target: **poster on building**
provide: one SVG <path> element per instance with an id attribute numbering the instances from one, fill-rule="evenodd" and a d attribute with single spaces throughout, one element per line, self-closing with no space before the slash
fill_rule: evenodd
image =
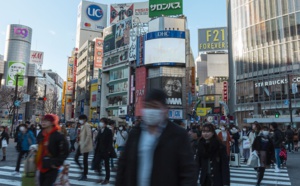
<path id="1" fill-rule="evenodd" d="M 92 79 L 91 82 L 90 95 L 91 93 L 90 98 L 90 105 L 92 108 L 96 108 L 97 107 L 97 103 L 98 87 L 98 79 Z"/>
<path id="2" fill-rule="evenodd" d="M 40 65 L 44 64 L 43 63 L 43 61 L 44 53 L 39 51 L 31 51 L 30 58 L 30 63 L 34 63 Z"/>
<path id="3" fill-rule="evenodd" d="M 18 85 L 19 86 L 24 86 L 24 79 L 23 77 L 26 73 L 26 63 L 24 62 L 15 62 L 9 61 L 8 64 L 8 68 L 6 80 L 6 85 L 9 86 L 16 86 L 17 83 Z M 18 78 L 16 77 L 19 76 Z"/>
<path id="4" fill-rule="evenodd" d="M 115 41 L 115 46 L 116 48 L 120 48 L 121 47 L 129 44 L 130 36 L 130 30 L 132 27 L 132 23 L 131 18 L 129 18 L 124 20 L 123 20 L 119 22 L 116 24 Z"/>
<path id="5" fill-rule="evenodd" d="M 95 50 L 94 57 L 94 68 L 100 68 L 98 69 L 102 68 L 103 58 L 103 39 L 99 38 L 96 38 L 95 41 L 95 48 L 94 52 Z"/>
<path id="6" fill-rule="evenodd" d="M 147 75 L 147 71 L 145 66 L 138 68 L 136 68 L 136 74 L 135 91 L 135 114 L 136 116 L 140 116 L 142 115 L 141 111 L 143 107 L 143 101 L 145 97 L 146 93 L 146 85 Z"/>
<path id="7" fill-rule="evenodd" d="M 183 0 L 150 0 L 149 3 L 149 16 L 150 18 L 155 17 L 159 17 L 163 15 L 166 16 L 175 15 L 179 15 L 183 14 Z"/>
<path id="8" fill-rule="evenodd" d="M 167 104 L 170 105 L 182 105 L 182 91 L 183 87 L 182 82 L 182 78 L 174 77 L 162 77 L 162 88 L 166 94 L 167 96 Z"/>
<path id="9" fill-rule="evenodd" d="M 73 82 L 67 82 L 66 90 L 66 94 L 73 94 L 74 84 Z"/>
<path id="10" fill-rule="evenodd" d="M 142 23 L 148 23 L 146 22 L 150 21 L 149 14 L 149 3 L 148 1 L 146 2 L 128 3 L 116 4 L 112 4 L 110 8 L 110 23 L 113 24 L 117 23 L 127 18 L 132 16 L 137 17 L 139 22 Z"/>
<path id="11" fill-rule="evenodd" d="M 116 25 L 113 25 L 104 29 L 104 48 L 103 46 L 104 53 L 107 52 L 108 52 L 115 49 L 115 35 Z"/>
<path id="12" fill-rule="evenodd" d="M 68 59 L 67 74 L 67 81 L 73 81 L 73 75 L 74 73 L 73 72 L 74 68 L 73 70 L 74 64 L 74 58 L 73 57 L 69 57 Z"/>
<path id="13" fill-rule="evenodd" d="M 198 50 L 199 52 L 212 51 L 224 50 L 228 50 L 228 38 L 227 27 L 218 27 L 216 28 L 212 28 L 198 29 Z"/>
<path id="14" fill-rule="evenodd" d="M 134 29 L 133 27 L 130 31 L 130 35 L 129 48 L 129 61 L 133 61 L 136 60 L 136 54 L 137 50 L 136 52 L 137 38 L 137 34 L 138 30 L 136 29 L 138 29 L 136 26 Z"/>

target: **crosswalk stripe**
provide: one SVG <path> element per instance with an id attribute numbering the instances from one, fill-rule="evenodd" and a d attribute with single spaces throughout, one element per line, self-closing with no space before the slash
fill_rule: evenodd
<path id="1" fill-rule="evenodd" d="M 14 180 L 0 179 L 0 183 L 3 184 L 15 186 L 17 186 L 21 185 L 21 182 L 19 181 Z"/>

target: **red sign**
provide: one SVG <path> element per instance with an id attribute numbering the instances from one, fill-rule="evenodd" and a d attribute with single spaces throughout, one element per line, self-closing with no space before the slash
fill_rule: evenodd
<path id="1" fill-rule="evenodd" d="M 228 100 L 228 83 L 229 82 L 225 81 L 223 83 L 223 94 L 222 92 L 223 101 L 227 102 Z"/>
<path id="2" fill-rule="evenodd" d="M 43 64 L 43 57 L 44 53 L 39 51 L 31 51 L 30 61 L 31 63 L 35 63 L 41 65 Z"/>
<path id="3" fill-rule="evenodd" d="M 96 38 L 95 42 L 94 57 L 94 68 L 102 68 L 103 58 L 103 39 L 97 38 Z"/>
<path id="4" fill-rule="evenodd" d="M 135 95 L 135 116 L 140 116 L 142 115 L 141 110 L 143 107 L 143 101 L 145 97 L 146 93 L 146 84 L 147 72 L 146 67 L 141 67 L 136 69 L 136 78 Z"/>

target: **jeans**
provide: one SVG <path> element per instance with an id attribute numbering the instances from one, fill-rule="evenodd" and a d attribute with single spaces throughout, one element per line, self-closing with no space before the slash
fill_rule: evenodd
<path id="1" fill-rule="evenodd" d="M 293 140 L 287 140 L 288 150 L 290 152 L 292 151 L 290 150 L 294 150 L 294 144 Z M 291 148 L 292 145 L 292 149 Z"/>
<path id="2" fill-rule="evenodd" d="M 50 170 L 44 173 L 40 173 L 40 177 L 39 178 L 40 185 L 45 186 L 53 186 L 53 185 L 56 180 L 58 174 L 58 170 L 56 169 L 50 169 Z"/>
<path id="3" fill-rule="evenodd" d="M 74 145 L 76 141 L 76 139 L 72 140 L 70 140 L 70 151 L 71 151 L 75 150 L 75 146 Z"/>
<path id="4" fill-rule="evenodd" d="M 15 171 L 18 172 L 19 172 L 21 161 L 22 157 L 26 154 L 28 154 L 28 151 L 20 151 L 18 157 L 16 166 Z"/>
<path id="5" fill-rule="evenodd" d="M 88 153 L 83 153 L 83 174 L 85 177 L 88 173 L 88 154 L 90 153 L 86 152 Z M 82 167 L 79 161 L 79 157 L 81 154 L 80 150 L 80 146 L 78 146 L 74 159 L 77 164 L 80 168 L 81 170 L 82 168 Z"/>
<path id="6" fill-rule="evenodd" d="M 279 148 L 275 148 L 275 153 L 276 163 L 278 167 L 279 169 L 280 167 L 281 161 L 279 155 L 281 149 Z"/>

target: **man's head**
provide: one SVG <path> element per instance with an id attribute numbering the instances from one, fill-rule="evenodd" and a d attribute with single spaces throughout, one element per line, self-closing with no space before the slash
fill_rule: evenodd
<path id="1" fill-rule="evenodd" d="M 28 129 L 31 123 L 30 121 L 26 121 L 25 123 L 27 127 Z"/>
<path id="2" fill-rule="evenodd" d="M 147 94 L 144 103 L 144 108 L 142 111 L 143 117 L 142 117 L 144 122 L 148 125 L 155 126 L 161 124 L 165 119 L 166 121 L 167 113 L 168 109 L 166 103 L 166 99 L 167 97 L 165 92 L 159 89 L 151 89 Z"/>
<path id="3" fill-rule="evenodd" d="M 4 126 L 0 126 L 0 132 L 2 132 L 6 129 L 5 128 Z"/>
<path id="4" fill-rule="evenodd" d="M 22 133 L 26 133 L 27 131 L 27 125 L 25 124 L 21 124 L 19 125 L 19 129 Z"/>
<path id="5" fill-rule="evenodd" d="M 270 126 L 271 130 L 276 130 L 278 128 L 278 124 L 274 122 L 273 123 L 272 122 Z"/>
<path id="6" fill-rule="evenodd" d="M 85 124 L 83 123 L 87 122 L 88 119 L 86 115 L 80 115 L 78 119 L 79 119 L 79 123 L 81 124 Z"/>
<path id="7" fill-rule="evenodd" d="M 99 127 L 101 128 L 105 128 L 108 124 L 108 119 L 106 118 L 101 118 L 100 120 Z"/>
<path id="8" fill-rule="evenodd" d="M 41 124 L 42 128 L 45 128 L 43 129 L 47 128 L 50 129 L 48 128 L 56 127 L 57 129 L 61 128 L 59 126 L 59 119 L 57 115 L 53 114 L 46 114 L 43 118 Z"/>

